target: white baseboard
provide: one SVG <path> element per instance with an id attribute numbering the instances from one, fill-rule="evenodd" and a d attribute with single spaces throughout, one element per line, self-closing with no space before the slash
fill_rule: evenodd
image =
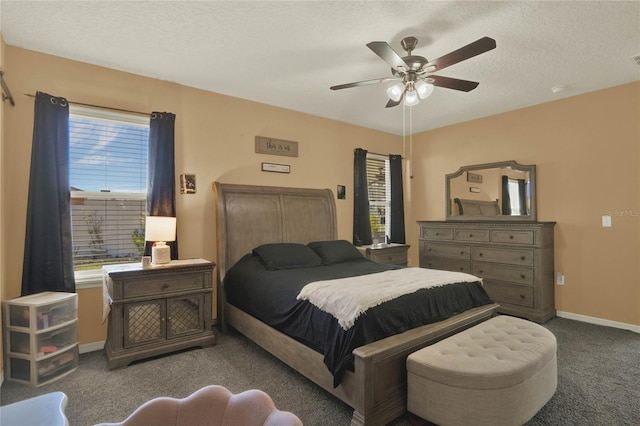
<path id="1" fill-rule="evenodd" d="M 106 341 L 97 341 L 99 342 L 95 342 L 84 344 L 79 345 L 79 352 L 80 354 L 85 353 L 102 350 L 104 348 L 105 342 Z"/>
<path id="2" fill-rule="evenodd" d="M 640 326 L 631 324 L 614 321 L 593 317 L 561 311 L 557 311 L 557 316 L 563 318 L 584 322 L 599 325 L 632 331 L 636 333 L 640 333 Z"/>

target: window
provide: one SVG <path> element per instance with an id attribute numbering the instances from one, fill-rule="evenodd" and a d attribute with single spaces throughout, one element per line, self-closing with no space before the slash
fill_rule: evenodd
<path id="1" fill-rule="evenodd" d="M 101 269 L 102 264 L 139 261 L 144 251 L 144 227 L 146 212 L 147 166 L 149 127 L 149 116 L 120 113 L 71 105 L 69 122 L 71 207 L 74 267 L 78 279 L 78 271 Z"/>
<path id="2" fill-rule="evenodd" d="M 522 192 L 519 186 L 524 185 L 524 181 L 519 181 L 518 179 L 514 179 L 508 178 L 508 188 L 510 203 L 511 215 L 526 215 L 527 213 L 526 199 L 522 201 L 521 196 Z M 529 190 L 528 184 L 525 191 Z"/>
<path id="3" fill-rule="evenodd" d="M 383 233 L 383 235 L 390 236 L 390 212 L 391 190 L 389 160 L 388 156 L 377 154 L 367 153 L 367 158 L 366 162 L 367 170 L 367 176 L 370 211 L 371 232 L 374 237 L 376 233 Z"/>

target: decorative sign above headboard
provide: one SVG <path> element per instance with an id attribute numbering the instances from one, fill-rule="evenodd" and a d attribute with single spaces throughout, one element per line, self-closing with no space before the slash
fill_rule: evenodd
<path id="1" fill-rule="evenodd" d="M 294 157 L 298 157 L 298 142 L 271 138 L 259 136 L 255 136 L 255 153 L 276 155 Z"/>

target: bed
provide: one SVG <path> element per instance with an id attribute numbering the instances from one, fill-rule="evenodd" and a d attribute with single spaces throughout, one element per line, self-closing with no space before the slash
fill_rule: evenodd
<path id="1" fill-rule="evenodd" d="M 225 276 L 232 266 L 258 246 L 271 243 L 302 243 L 337 240 L 335 198 L 330 190 L 271 187 L 216 183 L 214 189 L 216 195 L 218 299 L 218 319 L 224 331 L 228 325 L 239 331 L 290 366 L 355 409 L 351 424 L 360 425 L 383 425 L 406 412 L 406 356 L 415 351 L 494 316 L 497 305 L 492 303 L 467 310 L 439 322 L 419 327 L 353 349 L 353 368 L 344 372 L 339 385 L 334 388 L 334 377 L 325 364 L 321 353 L 271 327 L 227 301 L 223 285 Z"/>

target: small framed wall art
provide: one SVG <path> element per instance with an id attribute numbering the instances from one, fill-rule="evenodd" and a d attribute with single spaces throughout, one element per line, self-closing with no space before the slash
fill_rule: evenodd
<path id="1" fill-rule="evenodd" d="M 196 178 L 195 174 L 180 174 L 180 194 L 192 194 L 196 193 Z"/>
<path id="2" fill-rule="evenodd" d="M 469 172 L 467 172 L 467 181 L 469 182 L 478 183 L 482 183 L 483 181 L 483 176 L 480 174 L 473 173 Z"/>
<path id="3" fill-rule="evenodd" d="M 290 173 L 291 170 L 290 165 L 280 164 L 271 163 L 267 163 L 263 162 L 262 164 L 261 162 L 261 170 L 264 171 L 268 172 L 285 173 Z"/>

